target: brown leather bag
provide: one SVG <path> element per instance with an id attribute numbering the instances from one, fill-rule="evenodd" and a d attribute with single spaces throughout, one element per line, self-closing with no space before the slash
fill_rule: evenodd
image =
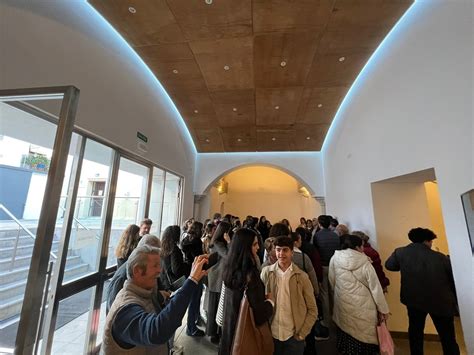
<path id="1" fill-rule="evenodd" d="M 255 326 L 254 316 L 246 295 L 246 290 L 244 292 L 240 306 L 239 315 L 236 327 L 236 331 L 232 347 L 232 355 L 272 355 L 274 350 L 273 339 L 268 321 L 259 326 Z"/>

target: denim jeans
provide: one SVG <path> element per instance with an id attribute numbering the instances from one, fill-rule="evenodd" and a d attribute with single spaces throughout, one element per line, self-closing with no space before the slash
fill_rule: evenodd
<path id="1" fill-rule="evenodd" d="M 190 303 L 188 307 L 187 326 L 187 333 L 194 333 L 197 329 L 196 323 L 198 322 L 200 315 L 200 304 L 203 288 L 201 283 L 199 283 L 198 288 L 194 293 L 191 298 Z"/>

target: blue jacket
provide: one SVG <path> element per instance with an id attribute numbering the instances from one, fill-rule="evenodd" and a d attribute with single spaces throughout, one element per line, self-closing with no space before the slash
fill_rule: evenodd
<path id="1" fill-rule="evenodd" d="M 112 327 L 112 335 L 117 344 L 124 348 L 128 349 L 137 346 L 149 346 L 161 344 L 165 344 L 173 335 L 176 330 L 181 324 L 184 316 L 193 294 L 198 288 L 198 284 L 188 278 L 182 286 L 171 298 L 168 304 L 158 313 L 148 313 L 140 306 L 136 304 L 130 304 L 123 307 L 118 313 Z"/>

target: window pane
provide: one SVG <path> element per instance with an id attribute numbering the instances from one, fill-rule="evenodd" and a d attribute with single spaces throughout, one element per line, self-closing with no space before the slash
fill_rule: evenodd
<path id="1" fill-rule="evenodd" d="M 113 154 L 112 149 L 96 142 L 88 139 L 86 144 L 82 166 L 77 198 L 74 212 L 74 216 L 68 250 L 68 257 L 66 263 L 66 272 L 63 283 L 79 277 L 96 271 L 98 266 L 98 253 L 101 237 L 103 233 L 103 221 L 105 217 L 106 193 L 110 178 L 110 171 Z"/>
<path id="2" fill-rule="evenodd" d="M 149 171 L 147 167 L 121 157 L 120 162 L 114 207 L 111 234 L 109 244 L 109 250 L 107 263 L 107 267 L 111 266 L 116 264 L 115 248 L 122 233 L 129 224 L 138 224 L 144 215 L 147 191 L 147 183 Z"/>
<path id="3" fill-rule="evenodd" d="M 164 198 L 163 209 L 163 213 L 161 229 L 162 231 L 168 226 L 177 224 L 178 214 L 178 210 L 180 205 L 179 201 L 180 185 L 180 178 L 168 172 L 166 173 L 165 184 Z"/>
<path id="4" fill-rule="evenodd" d="M 0 348 L 13 348 L 17 332 L 19 317 L 22 307 L 24 295 L 39 218 L 41 211 L 51 158 L 53 145 L 57 127 L 53 124 L 31 114 L 13 107 L 6 103 L 0 102 L 0 205 L 0 270 Z M 58 238 L 54 239 L 51 250 L 56 253 L 58 246 Z"/>
<path id="5" fill-rule="evenodd" d="M 60 355 L 69 354 L 80 354 L 84 353 L 89 316 L 92 303 L 92 298 L 95 292 L 95 287 L 85 290 L 59 302 L 58 311 L 56 321 L 56 325 L 51 353 Z"/>
<path id="6" fill-rule="evenodd" d="M 151 230 L 151 234 L 160 235 L 161 216 L 161 212 L 163 203 L 164 172 L 164 171 L 158 168 L 153 168 L 153 177 L 151 193 L 151 199 L 149 211 L 150 211 L 149 215 L 153 222 Z"/>

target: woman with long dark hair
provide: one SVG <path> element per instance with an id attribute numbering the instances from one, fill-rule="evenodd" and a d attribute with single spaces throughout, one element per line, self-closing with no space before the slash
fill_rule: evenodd
<path id="1" fill-rule="evenodd" d="M 219 337 L 218 326 L 216 322 L 216 317 L 222 286 L 223 265 L 228 252 L 228 243 L 230 240 L 229 234 L 232 233 L 231 228 L 232 228 L 231 224 L 225 221 L 221 221 L 217 227 L 212 237 L 209 247 L 209 253 L 218 253 L 218 261 L 214 266 L 209 269 L 208 276 L 208 288 L 209 292 L 208 305 L 208 317 L 206 329 L 206 334 L 211 337 L 211 342 L 215 343 L 219 343 Z"/>
<path id="2" fill-rule="evenodd" d="M 232 345 L 235 333 L 235 329 L 239 313 L 240 305 L 243 295 L 245 289 L 251 309 L 253 312 L 255 322 L 257 326 L 261 325 L 268 321 L 273 313 L 273 308 L 272 301 L 270 301 L 271 295 L 265 295 L 265 287 L 260 278 L 259 272 L 256 265 L 256 257 L 259 246 L 257 236 L 255 232 L 248 229 L 242 228 L 235 233 L 232 239 L 226 260 L 224 264 L 223 280 L 226 288 L 225 292 L 224 319 L 222 334 L 219 350 L 219 355 L 226 355 L 231 354 Z"/>
<path id="3" fill-rule="evenodd" d="M 134 224 L 130 224 L 124 231 L 121 236 L 115 250 L 115 255 L 117 258 L 117 268 L 127 261 L 129 256 L 136 247 L 138 243 L 140 226 Z"/>
<path id="4" fill-rule="evenodd" d="M 203 244 L 201 239 L 203 224 L 195 220 L 189 227 L 185 236 L 181 243 L 181 249 L 185 257 L 185 263 L 187 263 L 190 269 L 195 258 L 203 253 Z M 189 336 L 200 337 L 206 334 L 196 326 L 200 319 L 200 303 L 203 285 L 200 282 L 199 289 L 194 294 L 189 305 L 187 317 L 187 325 L 186 334 Z"/>
<path id="5" fill-rule="evenodd" d="M 182 251 L 179 249 L 178 245 L 180 237 L 180 227 L 177 225 L 173 225 L 167 227 L 163 232 L 161 236 L 161 262 L 162 270 L 160 274 L 160 278 L 162 283 L 166 289 L 170 289 L 173 282 L 179 279 L 180 277 L 189 275 L 190 269 L 188 265 L 184 263 Z"/>

